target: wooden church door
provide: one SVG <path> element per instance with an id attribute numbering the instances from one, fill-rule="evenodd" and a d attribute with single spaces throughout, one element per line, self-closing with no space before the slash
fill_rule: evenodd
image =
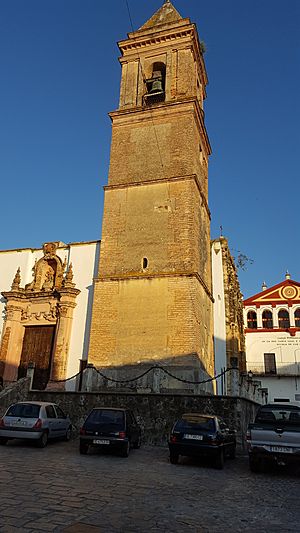
<path id="1" fill-rule="evenodd" d="M 35 363 L 35 369 L 33 383 L 33 388 L 42 390 L 46 388 L 50 376 L 53 344 L 55 332 L 55 326 L 51 325 L 47 326 L 29 326 L 25 328 L 25 332 L 20 363 L 18 370 L 18 379 L 26 376 L 27 368 L 29 362 Z"/>

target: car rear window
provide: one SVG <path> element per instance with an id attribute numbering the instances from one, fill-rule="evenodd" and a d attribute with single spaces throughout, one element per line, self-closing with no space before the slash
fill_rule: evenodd
<path id="1" fill-rule="evenodd" d="M 300 425 L 300 409 L 298 410 L 283 406 L 274 406 L 274 408 L 263 408 L 258 411 L 255 421 L 258 422 L 270 423 L 271 424 L 275 422 L 286 425 Z"/>
<path id="2" fill-rule="evenodd" d="M 191 429 L 209 431 L 215 431 L 215 422 L 213 418 L 202 417 L 200 416 L 195 417 L 189 416 L 181 419 L 176 422 L 174 430 L 181 431 L 188 429 Z"/>
<path id="3" fill-rule="evenodd" d="M 111 410 L 101 409 L 94 409 L 90 414 L 87 419 L 86 423 L 98 424 L 102 426 L 107 426 L 117 428 L 124 428 L 124 412 L 122 411 Z"/>
<path id="4" fill-rule="evenodd" d="M 40 405 L 23 403 L 21 404 L 15 404 L 10 407 L 7 411 L 5 416 L 17 417 L 28 418 L 39 418 L 40 409 Z"/>

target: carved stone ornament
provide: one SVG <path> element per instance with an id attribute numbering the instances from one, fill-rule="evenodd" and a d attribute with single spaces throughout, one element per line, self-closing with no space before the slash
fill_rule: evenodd
<path id="1" fill-rule="evenodd" d="M 43 246 L 44 257 L 36 262 L 33 268 L 33 281 L 25 286 L 25 291 L 49 291 L 58 290 L 62 287 L 63 275 L 65 267 L 65 263 L 63 264 L 60 258 L 56 255 L 57 243 L 53 242 L 54 243 L 45 243 Z"/>
<path id="2" fill-rule="evenodd" d="M 66 288 L 71 288 L 75 287 L 75 284 L 72 282 L 73 278 L 73 270 L 72 263 L 70 263 L 69 268 L 67 272 L 63 281 L 63 287 Z"/>
<path id="3" fill-rule="evenodd" d="M 64 305 L 60 305 L 59 308 L 59 315 L 62 317 L 66 317 L 68 312 L 68 306 Z"/>
<path id="4" fill-rule="evenodd" d="M 19 266 L 15 275 L 11 286 L 11 290 L 14 291 L 19 290 L 20 286 L 21 279 L 20 272 L 20 268 Z"/>
<path id="5" fill-rule="evenodd" d="M 57 306 L 56 302 L 52 302 L 54 303 L 50 303 L 50 308 L 48 312 L 47 311 L 31 312 L 31 304 L 28 304 L 25 310 L 22 310 L 21 318 L 22 322 L 27 321 L 31 321 L 35 320 L 39 321 L 43 320 L 52 321 L 50 322 L 56 321 L 58 313 L 57 312 Z"/>
<path id="6" fill-rule="evenodd" d="M 22 310 L 19 307 L 15 306 L 10 306 L 5 309 L 5 316 L 6 320 L 12 320 L 16 318 L 16 313 L 18 313 Z"/>

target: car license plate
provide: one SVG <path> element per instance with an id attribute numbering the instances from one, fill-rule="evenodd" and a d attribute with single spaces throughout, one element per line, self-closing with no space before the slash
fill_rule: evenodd
<path id="1" fill-rule="evenodd" d="M 184 434 L 184 438 L 187 439 L 199 440 L 203 440 L 203 436 L 201 435 L 200 435 Z"/>
<path id="2" fill-rule="evenodd" d="M 109 445 L 110 443 L 110 441 L 108 440 L 98 439 L 94 439 L 93 442 L 93 444 L 104 445 Z"/>
<path id="3" fill-rule="evenodd" d="M 277 446 L 270 446 L 270 451 L 273 452 L 289 453 L 293 453 L 293 448 Z"/>
<path id="4" fill-rule="evenodd" d="M 17 422 L 13 422 L 12 421 L 11 426 L 16 427 L 22 427 L 27 426 L 27 422 L 25 421 L 15 421 Z"/>

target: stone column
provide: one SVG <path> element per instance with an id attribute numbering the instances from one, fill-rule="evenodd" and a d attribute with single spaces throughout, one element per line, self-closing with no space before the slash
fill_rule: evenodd
<path id="1" fill-rule="evenodd" d="M 239 389 L 239 371 L 237 367 L 236 368 L 232 367 L 227 376 L 227 389 L 226 394 L 230 395 L 231 396 L 238 396 L 240 392 Z"/>
<path id="2" fill-rule="evenodd" d="M 275 308 L 272 309 L 273 313 L 273 328 L 277 328 L 279 327 L 278 324 L 278 310 Z"/>
<path id="3" fill-rule="evenodd" d="M 62 380 L 66 378 L 67 370 L 68 356 L 71 334 L 74 308 L 76 307 L 75 299 L 80 291 L 76 289 L 62 289 L 60 292 L 61 297 L 58 306 L 58 311 L 59 317 L 57 325 L 56 338 L 55 342 L 54 355 L 50 380 L 54 381 L 57 380 Z"/>
<path id="4" fill-rule="evenodd" d="M 30 383 L 29 390 L 32 390 L 33 378 L 34 380 L 35 363 L 33 362 L 31 362 L 28 364 L 26 377 L 29 377 L 30 379 Z"/>
<path id="5" fill-rule="evenodd" d="M 17 381 L 18 370 L 22 349 L 22 345 L 24 333 L 24 328 L 21 324 L 21 319 L 22 307 L 17 305 L 13 302 L 7 302 L 6 311 L 6 316 L 1 345 L 0 360 L 5 367 L 3 377 L 4 381 Z"/>
<path id="6" fill-rule="evenodd" d="M 290 306 L 289 309 L 290 326 L 291 327 L 295 327 L 295 321 L 294 310 L 292 306 Z"/>
<path id="7" fill-rule="evenodd" d="M 161 372 L 159 368 L 155 368 L 153 371 L 153 392 L 156 393 L 160 393 L 160 386 L 161 376 Z"/>
<path id="8" fill-rule="evenodd" d="M 91 392 L 93 388 L 93 378 L 94 368 L 93 364 L 88 364 L 86 370 L 85 369 L 86 377 L 86 390 L 87 392 Z"/>

